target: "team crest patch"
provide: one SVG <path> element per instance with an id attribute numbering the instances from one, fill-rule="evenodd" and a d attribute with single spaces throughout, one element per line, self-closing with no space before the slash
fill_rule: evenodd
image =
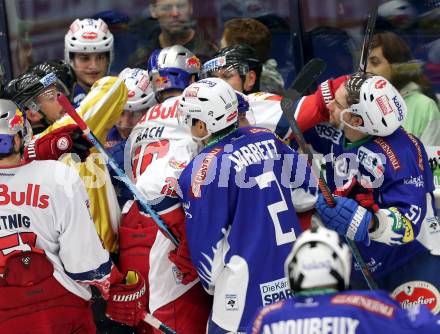
<path id="1" fill-rule="evenodd" d="M 70 144 L 68 139 L 65 137 L 60 137 L 56 143 L 57 148 L 62 151 L 64 151 L 68 149 Z"/>
<path id="2" fill-rule="evenodd" d="M 239 309 L 238 304 L 238 296 L 235 294 L 226 294 L 225 297 L 225 309 L 228 311 L 235 311 Z"/>
<path id="3" fill-rule="evenodd" d="M 425 305 L 430 309 L 432 313 L 437 314 L 440 310 L 440 294 L 438 290 L 435 286 L 428 282 L 424 281 L 411 281 L 403 284 L 399 286 L 392 292 L 391 296 L 397 300 L 401 304 L 402 308 L 407 309 L 413 306 L 418 305 Z"/>

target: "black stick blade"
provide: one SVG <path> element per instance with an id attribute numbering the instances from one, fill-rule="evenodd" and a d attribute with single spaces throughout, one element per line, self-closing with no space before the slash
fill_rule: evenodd
<path id="1" fill-rule="evenodd" d="M 300 98 L 304 93 L 318 78 L 324 71 L 326 67 L 325 62 L 321 59 L 317 58 L 313 58 L 305 65 L 297 75 L 294 81 L 289 89 L 285 93 L 282 101 L 281 102 L 281 107 L 284 113 L 288 112 L 290 117 L 285 116 L 289 119 L 293 117 L 293 102 Z"/>

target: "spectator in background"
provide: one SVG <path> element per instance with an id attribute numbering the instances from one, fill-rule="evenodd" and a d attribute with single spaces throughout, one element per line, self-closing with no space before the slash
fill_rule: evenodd
<path id="1" fill-rule="evenodd" d="M 65 60 L 73 69 L 76 76 L 77 84 L 74 91 L 72 104 L 77 108 L 95 82 L 103 77 L 107 74 L 114 55 L 114 51 L 113 47 L 114 39 L 105 22 L 100 19 L 96 20 L 92 19 L 76 19 L 71 25 L 69 30 L 65 36 Z"/>
<path id="2" fill-rule="evenodd" d="M 224 29 L 220 45 L 223 48 L 236 44 L 246 44 L 254 48 L 261 64 L 263 64 L 260 82 L 260 90 L 277 94 L 283 94 L 284 86 L 284 81 L 281 75 L 277 70 L 277 63 L 275 59 L 269 59 L 269 55 L 271 50 L 272 37 L 268 28 L 263 24 L 252 18 L 234 18 L 225 22 Z"/>
<path id="3" fill-rule="evenodd" d="M 196 54 L 203 61 L 208 59 L 215 51 L 213 44 L 209 42 L 201 31 L 196 30 L 195 21 L 192 17 L 193 11 L 193 7 L 192 0 L 151 0 L 149 8 L 152 18 L 157 20 L 158 26 L 152 29 L 147 27 L 150 33 L 145 40 L 145 45 L 139 48 L 129 62 L 132 67 L 146 68 L 147 62 L 153 50 L 172 46 L 178 44 L 183 46 Z M 149 22 L 149 26 L 155 23 Z"/>
<path id="4" fill-rule="evenodd" d="M 436 97 L 429 82 L 422 72 L 422 65 L 419 61 L 414 60 L 410 49 L 403 39 L 396 34 L 391 32 L 385 32 L 374 35 L 372 41 L 371 48 L 371 52 L 368 59 L 367 71 L 377 75 L 381 75 L 387 79 L 399 90 L 407 105 L 408 109 L 403 125 L 404 129 L 420 138 L 424 145 L 440 145 L 440 114 Z"/>

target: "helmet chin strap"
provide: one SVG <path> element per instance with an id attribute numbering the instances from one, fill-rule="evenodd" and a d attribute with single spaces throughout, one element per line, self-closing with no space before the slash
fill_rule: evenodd
<path id="1" fill-rule="evenodd" d="M 363 128 L 364 127 L 354 126 L 344 121 L 343 118 L 344 114 L 349 113 L 351 113 L 349 109 L 346 109 L 342 111 L 340 115 L 340 124 L 338 128 L 338 130 L 343 130 L 344 126 L 346 126 L 354 130 L 364 133 L 366 133 Z M 356 116 L 358 116 L 357 114 Z"/>

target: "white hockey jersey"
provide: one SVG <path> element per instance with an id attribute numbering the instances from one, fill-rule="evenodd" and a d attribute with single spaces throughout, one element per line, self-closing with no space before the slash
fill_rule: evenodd
<path id="1" fill-rule="evenodd" d="M 82 181 L 76 171 L 62 163 L 55 161 L 33 161 L 27 164 L 11 167 L 0 167 L 0 272 L 3 268 L 7 257 L 17 252 L 39 249 L 43 250 L 54 267 L 54 278 L 69 291 L 86 300 L 91 299 L 91 292 L 87 284 L 101 281 L 109 276 L 112 265 L 108 252 L 104 249 L 96 232 L 89 208 L 89 200 Z"/>
<path id="2" fill-rule="evenodd" d="M 176 116 L 176 110 L 178 102 L 178 97 L 172 97 L 153 107 L 147 112 L 131 133 L 128 143 L 132 156 L 132 163 L 133 175 L 138 188 L 151 203 L 156 212 L 160 215 L 181 209 L 176 192 L 177 180 L 183 170 L 197 152 L 198 146 L 187 131 L 179 125 Z M 148 278 L 150 289 L 149 308 L 152 313 L 161 307 L 175 300 L 182 295 L 198 282 L 198 279 L 186 285 L 181 284 L 178 278 L 178 271 L 176 267 L 168 258 L 168 253 L 175 248 L 171 241 L 159 232 L 150 251 L 150 269 Z"/>
<path id="3" fill-rule="evenodd" d="M 278 135 L 281 139 L 286 140 L 291 136 L 291 130 L 287 121 L 284 117 L 281 109 L 280 102 L 282 100 L 282 96 L 264 92 L 259 92 L 247 95 L 248 103 L 249 101 L 250 110 L 252 110 L 255 121 L 255 126 L 266 128 Z"/>

